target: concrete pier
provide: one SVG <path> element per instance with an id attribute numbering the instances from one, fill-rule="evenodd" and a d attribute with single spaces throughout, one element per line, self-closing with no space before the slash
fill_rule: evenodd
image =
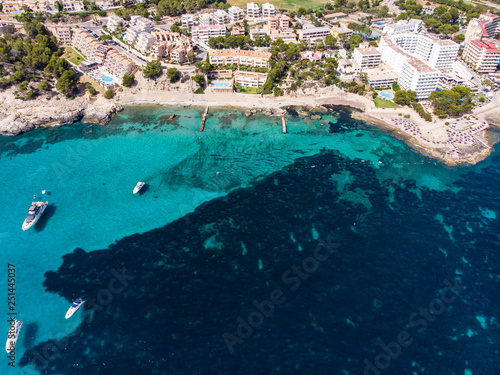
<path id="1" fill-rule="evenodd" d="M 204 129 L 206 120 L 208 117 L 208 113 L 209 107 L 207 106 L 203 115 L 202 116 L 202 120 L 200 128 L 200 132 L 202 132 Z"/>

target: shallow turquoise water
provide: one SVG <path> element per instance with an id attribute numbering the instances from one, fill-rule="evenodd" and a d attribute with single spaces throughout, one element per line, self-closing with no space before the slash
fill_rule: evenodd
<path id="1" fill-rule="evenodd" d="M 251 186 L 263 178 L 292 164 L 296 159 L 315 155 L 323 151 L 332 151 L 341 158 L 335 162 L 350 166 L 358 165 L 371 167 L 380 181 L 415 180 L 414 194 L 418 197 L 421 189 L 455 194 L 462 188 L 453 183 L 460 180 L 463 173 L 480 170 L 491 165 L 491 160 L 475 167 L 449 169 L 408 149 L 402 142 L 350 118 L 346 111 L 339 109 L 316 121 L 291 118 L 288 123 L 289 134 L 281 134 L 281 118 L 269 118 L 259 115 L 246 119 L 241 111 L 227 110 L 212 110 L 204 132 L 199 132 L 201 108 L 130 107 L 104 127 L 79 123 L 58 128 L 40 129 L 21 136 L 0 138 L 0 205 L 3 209 L 0 215 L 0 252 L 4 261 L 17 265 L 17 310 L 26 324 L 32 324 L 31 336 L 20 339 L 18 346 L 20 354 L 37 343 L 63 336 L 74 330 L 80 322 L 79 317 L 66 321 L 63 316 L 69 305 L 68 299 L 44 291 L 44 273 L 59 268 L 63 256 L 78 247 L 88 251 L 103 249 L 124 237 L 162 227 L 192 212 L 203 203 L 225 195 L 236 189 Z M 34 194 L 51 204 L 34 230 L 22 232 L 21 225 Z M 372 205 L 366 192 L 355 191 L 344 194 L 343 200 L 371 209 Z M 347 170 L 332 177 L 339 193 L 349 189 L 354 179 Z M 453 225 L 438 212 L 435 220 L 454 238 Z M 137 181 L 145 181 L 148 186 L 141 195 L 133 195 L 132 191 Z M 495 212 L 485 204 L 481 212 L 487 220 L 495 219 Z M 170 124 L 165 122 L 165 116 L 176 113 L 177 117 Z M 217 241 L 213 238 L 205 244 L 209 248 L 217 247 Z M 305 169 L 321 168 L 310 163 Z M 30 372 L 31 367 L 27 366 L 21 371 Z M 0 284 L 5 287 L 6 274 Z M 42 189 L 48 192 L 42 197 Z"/>

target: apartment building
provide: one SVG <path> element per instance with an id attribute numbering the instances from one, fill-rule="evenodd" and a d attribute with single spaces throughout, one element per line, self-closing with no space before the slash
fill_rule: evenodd
<path id="1" fill-rule="evenodd" d="M 276 41 L 274 40 L 281 39 L 286 43 L 297 43 L 297 36 L 293 31 L 293 29 L 289 29 L 281 32 L 277 30 L 271 31 L 271 40 Z"/>
<path id="2" fill-rule="evenodd" d="M 214 17 L 214 24 L 217 25 L 225 25 L 230 23 L 230 21 L 228 13 L 223 10 L 217 10 L 214 14 L 213 19 Z"/>
<path id="3" fill-rule="evenodd" d="M 455 61 L 459 48 L 458 44 L 450 40 L 443 40 L 426 35 L 420 34 L 407 34 L 394 34 L 389 36 L 394 43 L 404 51 L 418 58 L 429 65 L 429 66 L 443 71 L 451 69 L 454 61 Z"/>
<path id="4" fill-rule="evenodd" d="M 21 3 L 18 1 L 4 1 L 2 2 L 3 8 L 3 12 L 6 13 L 10 13 L 21 12 L 22 10 L 22 3 Z"/>
<path id="5" fill-rule="evenodd" d="M 267 35 L 267 30 L 262 28 L 263 29 L 258 28 L 256 29 L 251 29 L 250 32 L 250 38 L 253 40 L 260 38 L 265 38 L 268 34 Z"/>
<path id="6" fill-rule="evenodd" d="M 330 28 L 326 27 L 309 27 L 311 28 L 307 28 L 301 29 L 299 31 L 299 40 L 308 40 L 315 41 L 316 39 L 320 39 L 325 40 L 326 36 L 331 34 Z"/>
<path id="7" fill-rule="evenodd" d="M 332 27 L 330 33 L 331 31 L 331 35 L 338 39 L 348 39 L 352 34 L 353 36 L 353 31 L 350 29 L 342 27 Z"/>
<path id="8" fill-rule="evenodd" d="M 154 26 L 154 24 L 152 20 L 145 18 L 141 16 L 131 16 L 130 25 L 135 28 L 141 31 L 146 32 L 151 32 Z"/>
<path id="9" fill-rule="evenodd" d="M 253 87 L 258 88 L 262 86 L 267 80 L 267 73 L 261 73 L 241 71 L 237 71 L 234 75 L 235 82 L 240 84 L 245 87 Z"/>
<path id="10" fill-rule="evenodd" d="M 239 65 L 245 65 L 249 66 L 258 67 L 269 68 L 269 60 L 271 57 L 271 53 L 267 52 L 254 51 L 246 50 L 224 49 L 225 50 L 214 50 L 210 51 L 209 56 L 210 64 L 215 65 L 230 65 L 234 64 Z"/>
<path id="11" fill-rule="evenodd" d="M 199 16 L 199 25 L 202 26 L 207 26 L 214 25 L 214 21 L 213 14 L 206 13 Z"/>
<path id="12" fill-rule="evenodd" d="M 85 10 L 85 8 L 83 2 L 84 1 L 72 1 L 62 0 L 63 4 L 64 10 L 70 13 L 71 12 L 81 12 Z M 51 9 L 55 9 L 55 6 L 51 8 Z"/>
<path id="13" fill-rule="evenodd" d="M 213 25 L 211 26 L 193 26 L 192 31 L 192 38 L 200 41 L 207 42 L 211 37 L 225 36 L 226 32 L 226 27 L 221 25 Z"/>
<path id="14" fill-rule="evenodd" d="M 265 27 L 266 31 L 270 32 L 274 30 L 286 30 L 290 28 L 290 19 L 289 17 L 285 15 L 280 14 L 273 17 L 269 18 L 267 23 Z"/>
<path id="15" fill-rule="evenodd" d="M 136 27 L 129 27 L 126 32 L 124 37 L 123 38 L 124 41 L 130 44 L 135 44 L 140 34 L 140 33 L 145 32 L 140 29 Z"/>
<path id="16" fill-rule="evenodd" d="M 192 47 L 190 46 L 191 45 L 187 46 L 182 45 L 177 47 L 173 50 L 170 53 L 170 58 L 173 63 L 183 63 L 188 61 L 188 57 L 194 55 L 194 51 Z"/>
<path id="17" fill-rule="evenodd" d="M 244 19 L 245 15 L 242 9 L 238 7 L 234 6 L 231 6 L 228 10 L 228 14 L 229 18 L 232 22 L 236 22 L 241 21 Z"/>
<path id="18" fill-rule="evenodd" d="M 388 69 L 371 69 L 367 74 L 368 80 L 371 87 L 376 89 L 383 88 L 391 87 L 393 83 L 398 80 L 398 74 L 392 70 Z"/>
<path id="19" fill-rule="evenodd" d="M 101 44 L 98 40 L 85 31 L 81 29 L 74 29 L 72 39 L 72 45 L 78 49 L 85 57 L 87 59 L 97 62 L 98 64 L 102 64 L 106 54 L 107 48 Z"/>
<path id="20" fill-rule="evenodd" d="M 488 12 L 480 15 L 479 20 L 479 24 L 482 30 L 483 37 L 491 38 L 496 36 L 495 35 L 499 33 L 500 29 L 500 18 L 498 15 L 492 14 Z"/>
<path id="21" fill-rule="evenodd" d="M 398 83 L 403 89 L 415 91 L 417 93 L 416 100 L 427 99 L 432 92 L 436 90 L 439 80 L 441 76 L 441 72 L 416 59 L 409 59 L 403 65 L 398 78 Z"/>
<path id="22" fill-rule="evenodd" d="M 113 15 L 108 17 L 107 28 L 110 32 L 114 32 L 113 33 L 117 31 L 118 27 L 124 23 L 124 19 L 115 15 Z"/>
<path id="23" fill-rule="evenodd" d="M 247 14 L 247 18 L 252 19 L 258 19 L 260 16 L 260 10 L 258 5 L 252 2 L 247 4 L 247 9 L 246 7 Z"/>
<path id="24" fill-rule="evenodd" d="M 135 46 L 141 53 L 145 53 L 156 41 L 156 37 L 151 34 L 152 33 L 144 32 L 140 32 L 136 40 Z"/>
<path id="25" fill-rule="evenodd" d="M 394 36 L 386 35 L 380 39 L 379 49 L 382 54 L 382 61 L 393 69 L 399 77 L 397 82 L 404 90 L 414 90 L 417 94 L 417 99 L 427 99 L 432 91 L 436 90 L 441 73 L 439 70 L 430 66 L 425 62 L 406 51 L 404 48 L 409 48 L 408 45 L 414 45 L 406 40 L 407 44 L 403 46 L 398 45 L 394 40 Z"/>
<path id="26" fill-rule="evenodd" d="M 422 29 L 422 20 L 416 19 L 411 19 L 407 20 L 401 20 L 396 22 L 392 24 L 388 24 L 384 26 L 383 31 L 384 34 L 390 34 L 413 33 L 419 33 Z"/>
<path id="27" fill-rule="evenodd" d="M 276 16 L 276 12 L 275 7 L 273 4 L 269 3 L 266 3 L 262 4 L 262 17 L 265 18 L 272 18 Z"/>
<path id="28" fill-rule="evenodd" d="M 49 28 L 49 30 L 56 38 L 60 46 L 66 45 L 70 45 L 72 42 L 72 35 L 71 28 L 68 26 L 64 27 L 58 26 L 53 27 Z"/>
<path id="29" fill-rule="evenodd" d="M 194 25 L 194 19 L 193 15 L 183 15 L 181 18 L 182 27 L 183 29 L 189 31 L 187 32 L 191 32 L 191 30 Z"/>
<path id="30" fill-rule="evenodd" d="M 194 52 L 191 40 L 184 35 L 178 33 L 162 30 L 154 30 L 152 33 L 156 40 L 151 46 L 149 52 L 152 56 L 159 57 L 169 57 L 174 62 L 179 63 L 183 63 L 187 61 L 188 56 L 194 55 Z"/>
<path id="31" fill-rule="evenodd" d="M 103 10 L 109 9 L 109 8 L 113 7 L 114 3 L 113 5 L 114 1 L 112 0 L 94 0 L 96 1 L 92 1 Z"/>
<path id="32" fill-rule="evenodd" d="M 233 28 L 231 30 L 231 35 L 236 36 L 242 35 L 243 37 L 245 34 L 245 29 L 243 27 L 237 26 L 233 26 Z"/>
<path id="33" fill-rule="evenodd" d="M 354 50 L 353 55 L 353 59 L 358 63 L 361 68 L 372 68 L 378 66 L 382 64 L 382 55 L 380 51 L 376 48 L 372 47 L 364 47 L 366 48 L 359 47 Z"/>
<path id="34" fill-rule="evenodd" d="M 121 54 L 117 51 L 113 49 L 109 49 L 107 53 L 103 64 L 106 69 L 113 75 L 120 78 L 125 74 L 132 74 L 135 70 L 137 66 L 133 62 L 133 61 Z"/>
<path id="35" fill-rule="evenodd" d="M 497 66 L 500 59 L 500 52 L 499 45 L 491 41 L 483 40 L 473 40 L 466 44 L 463 55 L 464 60 L 470 63 L 474 69 L 480 73 L 493 73 L 497 70 Z"/>
<path id="36" fill-rule="evenodd" d="M 149 50 L 149 52 L 150 56 L 156 59 L 159 58 L 163 58 L 167 56 L 168 54 L 167 48 L 167 44 L 165 43 L 160 42 L 156 41 L 151 46 Z"/>

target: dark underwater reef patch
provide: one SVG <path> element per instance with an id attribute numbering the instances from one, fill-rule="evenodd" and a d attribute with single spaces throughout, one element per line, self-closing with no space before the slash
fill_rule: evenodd
<path id="1" fill-rule="evenodd" d="M 312 374 L 363 373 L 365 359 L 372 361 L 382 350 L 379 344 L 393 342 L 400 331 L 407 330 L 414 341 L 383 373 L 400 375 L 422 368 L 429 374 L 459 374 L 469 367 L 479 374 L 494 373 L 499 368 L 490 342 L 498 342 L 498 330 L 482 331 L 481 339 L 470 340 L 465 334 L 468 328 L 481 331 L 476 315 L 497 316 L 497 310 L 491 300 L 499 291 L 498 273 L 499 259 L 494 250 L 499 241 L 487 233 L 500 233 L 498 223 L 482 221 L 471 213 L 487 191 L 476 193 L 468 180 L 457 193 L 422 190 L 420 200 L 414 192 L 417 188 L 412 180 L 379 181 L 373 168 L 361 163 L 346 163 L 341 157 L 327 152 L 301 159 L 250 188 L 238 190 L 200 206 L 195 212 L 162 228 L 124 238 L 106 249 L 87 253 L 80 249 L 64 256 L 59 270 L 46 272 L 45 288 L 70 300 L 77 295 L 91 299 L 88 311 L 95 310 L 67 340 L 44 342 L 26 352 L 19 365 L 36 364 L 42 374 Z M 422 332 L 408 325 L 409 315 L 428 305 L 445 286 L 444 280 L 453 280 L 457 268 L 463 271 L 461 279 L 467 290 Z M 223 337 L 225 332 L 238 337 L 238 317 L 245 321 L 256 308 L 253 302 L 267 300 L 274 289 L 280 289 L 286 299 L 249 336 L 233 346 L 234 354 L 230 353 Z M 312 256 L 319 242 L 316 232 L 323 241 L 329 238 L 340 245 L 316 270 L 300 280 L 300 284 L 283 281 L 283 275 Z M 353 177 L 340 193 L 332 176 L 347 172 Z M 436 219 L 438 213 L 453 227 L 452 237 Z M 130 277 L 122 284 L 116 274 L 123 277 L 123 272 Z M 466 257 L 471 266 L 465 265 L 461 257 Z M 361 203 L 367 196 L 370 204 Z M 498 174 L 487 178 L 498 179 Z"/>

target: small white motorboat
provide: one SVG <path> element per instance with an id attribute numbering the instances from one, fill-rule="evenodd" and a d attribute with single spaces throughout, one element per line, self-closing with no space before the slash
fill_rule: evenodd
<path id="1" fill-rule="evenodd" d="M 135 194 L 139 192 L 145 185 L 145 182 L 138 182 L 133 191 L 133 194 Z"/>
<path id="2" fill-rule="evenodd" d="M 14 323 L 10 326 L 7 339 L 6 346 L 6 352 L 9 353 L 14 350 L 15 350 L 15 346 L 17 342 L 23 322 L 16 319 L 14 319 Z"/>
<path id="3" fill-rule="evenodd" d="M 71 307 L 68 310 L 65 316 L 66 319 L 68 319 L 76 313 L 79 309 L 85 302 L 86 301 L 81 299 L 77 298 L 79 299 L 74 300 Z"/>

